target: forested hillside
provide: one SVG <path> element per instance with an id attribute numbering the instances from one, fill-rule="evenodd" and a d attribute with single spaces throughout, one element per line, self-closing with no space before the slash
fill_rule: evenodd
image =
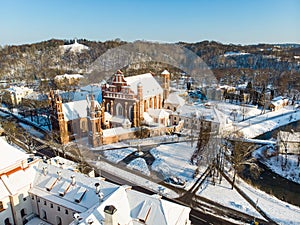
<path id="1" fill-rule="evenodd" d="M 268 44 L 246 45 L 247 46 L 229 44 L 227 45 L 212 41 L 203 41 L 196 43 L 188 43 L 180 42 L 178 44 L 189 49 L 194 52 L 202 58 L 212 70 L 217 78 L 223 83 L 233 84 L 245 80 L 250 79 L 255 80 L 259 84 L 268 82 L 286 88 L 295 87 L 299 89 L 297 80 L 300 76 L 300 45 L 274 45 Z M 69 73 L 86 73 L 89 66 L 92 62 L 109 49 L 120 46 L 127 43 L 119 40 L 99 42 L 82 39 L 77 40 L 78 46 L 83 45 L 89 47 L 76 50 L 61 47 L 73 44 L 76 40 L 60 40 L 52 39 L 44 42 L 15 46 L 2 46 L 0 49 L 0 79 L 19 80 L 31 80 L 43 78 L 51 78 L 58 74 Z M 158 71 L 167 65 L 161 65 L 154 63 L 151 68 L 142 68 L 152 66 L 146 65 L 139 67 L 140 71 L 154 70 Z"/>

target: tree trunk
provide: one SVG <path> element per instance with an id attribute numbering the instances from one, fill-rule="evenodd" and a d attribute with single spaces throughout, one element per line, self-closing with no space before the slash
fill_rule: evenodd
<path id="1" fill-rule="evenodd" d="M 236 176 L 236 170 L 234 168 L 234 174 L 233 178 L 232 185 L 231 189 L 235 188 L 234 187 Z"/>

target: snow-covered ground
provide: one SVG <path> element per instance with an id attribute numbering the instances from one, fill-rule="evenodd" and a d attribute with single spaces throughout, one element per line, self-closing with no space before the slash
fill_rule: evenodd
<path id="1" fill-rule="evenodd" d="M 138 150 L 134 148 L 122 148 L 124 149 L 111 150 L 107 150 L 103 152 L 106 159 L 114 163 L 118 163 L 128 156 L 129 155 L 134 152 Z"/>
<path id="2" fill-rule="evenodd" d="M 223 178 L 220 184 L 216 179 L 216 182 L 214 186 L 210 181 L 206 180 L 202 185 L 201 187 L 196 194 L 199 196 L 212 200 L 220 204 L 241 212 L 245 213 L 254 217 L 257 218 L 263 219 L 263 218 L 252 205 L 245 200 L 235 189 L 231 189 L 231 185 L 227 180 Z"/>
<path id="3" fill-rule="evenodd" d="M 291 204 L 282 201 L 277 198 L 255 188 L 245 182 L 241 179 L 237 179 L 236 184 L 242 191 L 256 203 L 258 207 L 262 209 L 266 214 L 276 222 L 283 225 L 294 224 L 292 225 L 300 224 L 300 208 Z M 252 216 L 256 218 L 263 218 L 256 210 L 256 209 L 247 202 L 235 189 L 231 189 L 231 183 L 230 185 L 224 177 L 219 185 L 218 180 L 215 185 L 208 181 L 203 183 L 201 188 L 198 190 L 197 195 L 207 198 L 227 207 L 237 210 Z"/>
<path id="4" fill-rule="evenodd" d="M 146 159 L 141 158 L 137 158 L 133 160 L 127 165 L 128 168 L 136 170 L 148 176 L 150 176 L 150 172 L 147 164 L 145 160 Z"/>
<path id="5" fill-rule="evenodd" d="M 238 122 L 243 121 L 241 120 L 246 119 L 254 117 L 261 114 L 261 109 L 259 109 L 256 107 L 251 105 L 247 106 L 242 106 L 237 104 L 233 104 L 225 102 L 213 102 L 216 108 L 217 109 L 223 113 L 224 115 L 228 116 L 230 120 Z M 236 113 L 236 114 L 233 113 L 237 112 Z"/>
<path id="6" fill-rule="evenodd" d="M 172 176 L 180 178 L 186 181 L 185 189 L 189 189 L 193 185 L 196 180 L 194 176 L 197 166 L 191 164 L 190 160 L 195 149 L 195 144 L 193 148 L 190 143 L 183 142 L 179 143 L 169 144 L 159 146 L 150 150 L 150 153 L 154 156 L 155 160 L 151 167 L 151 169 L 160 173 L 166 178 Z M 205 168 L 204 169 L 200 172 L 204 172 Z"/>
<path id="7" fill-rule="evenodd" d="M 279 110 L 261 115 L 255 117 L 248 120 L 237 123 L 235 123 L 237 129 L 243 133 L 246 139 L 247 138 L 254 138 L 260 135 L 273 130 L 284 125 L 300 120 L 300 110 L 295 110 L 291 108 L 293 107 L 286 107 Z"/>
<path id="8" fill-rule="evenodd" d="M 165 196 L 169 198 L 178 198 L 179 196 L 176 192 L 161 185 L 155 182 L 151 179 L 147 179 L 132 173 L 120 168 L 114 166 L 110 164 L 103 161 L 88 161 L 88 163 L 90 163 L 96 166 L 100 171 L 103 170 L 111 174 L 121 178 L 133 184 L 135 184 L 158 193 L 160 193 Z"/>
<path id="9" fill-rule="evenodd" d="M 85 50 L 89 50 L 89 47 L 84 45 L 77 42 L 77 40 L 75 40 L 75 42 L 73 44 L 65 45 L 60 46 L 60 48 L 62 51 L 63 52 L 69 51 L 77 53 L 80 53 Z"/>
<path id="10" fill-rule="evenodd" d="M 264 146 L 255 151 L 253 154 L 254 157 L 259 159 L 263 163 L 270 169 L 277 174 L 285 178 L 300 184 L 300 166 L 298 166 L 298 155 L 287 155 L 287 160 L 285 155 L 280 154 L 278 155 L 274 155 L 274 149 L 270 146 Z M 288 162 L 286 164 L 286 166 L 281 166 L 285 164 L 285 160 Z"/>
<path id="11" fill-rule="evenodd" d="M 24 117 L 18 114 L 14 114 L 17 116 L 24 119 L 29 122 L 38 126 L 42 129 L 46 131 L 50 131 L 51 129 L 51 125 L 50 125 L 50 129 L 48 124 L 51 124 L 50 120 L 49 119 L 46 115 L 34 116 L 32 117 L 33 121 L 32 119 L 31 121 L 31 116 Z"/>
<path id="12" fill-rule="evenodd" d="M 44 138 L 44 134 L 40 133 L 42 132 L 37 131 L 32 127 L 31 126 L 20 122 L 21 123 L 19 123 L 22 128 L 23 128 L 32 135 L 36 137 L 41 138 L 41 139 Z"/>
<path id="13" fill-rule="evenodd" d="M 299 225 L 300 223 L 300 208 L 291 204 L 288 203 L 280 200 L 273 196 L 269 195 L 264 192 L 254 188 L 243 181 L 242 180 L 238 180 L 237 182 L 239 187 L 252 199 L 256 200 L 257 202 L 257 206 L 261 208 L 266 214 L 276 222 L 279 224 L 286 225 Z"/>

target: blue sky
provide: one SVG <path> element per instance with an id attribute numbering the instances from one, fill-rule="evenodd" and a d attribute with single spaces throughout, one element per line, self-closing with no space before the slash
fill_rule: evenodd
<path id="1" fill-rule="evenodd" d="M 113 1 L 89 0 L 0 0 L 0 45 L 32 43 L 53 38 L 64 39 L 83 38 L 102 41 L 118 38 L 128 41 L 143 40 L 170 42 L 184 41 L 189 42 L 196 42 L 206 40 L 213 40 L 225 43 L 243 44 L 262 43 L 300 43 L 300 1 L 296 0 L 209 0 L 205 1 L 197 0 L 180 1 L 176 0 L 150 0 Z"/>

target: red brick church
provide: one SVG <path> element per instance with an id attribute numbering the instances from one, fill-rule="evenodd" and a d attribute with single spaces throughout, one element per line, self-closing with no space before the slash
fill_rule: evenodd
<path id="1" fill-rule="evenodd" d="M 92 94 L 87 96 L 86 100 L 75 101 L 71 102 L 63 102 L 60 96 L 52 91 L 49 96 L 49 102 L 51 106 L 51 115 L 52 129 L 58 131 L 61 143 L 65 144 L 77 138 L 88 137 L 89 144 L 93 147 L 100 146 L 103 142 L 103 130 L 124 126 L 125 123 L 127 127 L 139 127 L 144 119 L 144 114 L 150 109 L 162 109 L 164 100 L 169 96 L 170 75 L 167 69 L 160 74 L 164 77 L 163 89 L 150 72 L 148 73 L 134 76 L 124 77 L 123 73 L 119 70 L 113 77 L 112 82 L 102 86 L 102 102 L 97 101 Z"/>

